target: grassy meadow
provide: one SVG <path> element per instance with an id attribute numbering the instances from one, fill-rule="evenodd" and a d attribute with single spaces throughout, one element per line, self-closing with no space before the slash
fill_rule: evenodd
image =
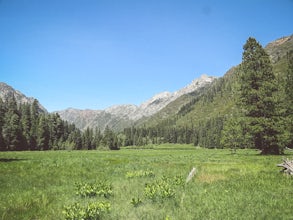
<path id="1" fill-rule="evenodd" d="M 93 212 L 97 209 L 100 213 L 95 219 L 181 219 L 293 219 L 293 178 L 279 172 L 280 168 L 275 165 L 281 163 L 283 156 L 260 156 L 258 151 L 252 150 L 238 150 L 236 154 L 231 154 L 229 150 L 222 150 L 197 148 L 187 145 L 162 145 L 140 150 L 136 149 L 123 149 L 119 151 L 49 151 L 27 152 L 0 152 L 0 219 L 69 219 L 75 216 L 94 216 Z M 194 166 L 197 172 L 190 182 L 185 182 L 187 175 Z M 285 157 L 292 158 L 293 152 L 286 152 Z"/>

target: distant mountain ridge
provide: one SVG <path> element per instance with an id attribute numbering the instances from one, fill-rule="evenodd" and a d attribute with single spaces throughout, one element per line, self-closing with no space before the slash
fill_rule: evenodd
<path id="1" fill-rule="evenodd" d="M 143 117 L 147 117 L 153 115 L 159 111 L 167 105 L 181 96 L 192 92 L 207 85 L 213 81 L 216 77 L 210 77 L 204 74 L 200 78 L 193 80 L 190 84 L 183 88 L 179 90 L 172 93 L 167 91 L 157 94 L 148 100 L 144 102 L 139 106 L 131 105 L 123 105 L 113 106 L 105 109 L 106 112 L 112 114 L 119 116 L 123 115 L 127 117 L 132 120 L 137 120 Z"/>
<path id="2" fill-rule="evenodd" d="M 110 107 L 103 110 L 80 110 L 71 108 L 56 112 L 61 116 L 61 118 L 75 124 L 78 128 L 83 129 L 90 127 L 97 127 L 102 130 L 107 126 L 115 130 L 120 130 L 126 127 L 130 126 L 140 119 L 149 117 L 160 111 L 170 103 L 174 101 L 183 95 L 193 92 L 210 84 L 215 78 L 204 74 L 200 78 L 193 80 L 190 84 L 179 90 L 174 92 L 163 92 L 155 95 L 151 98 L 138 106 L 134 105 L 115 105 Z"/>
<path id="3" fill-rule="evenodd" d="M 18 104 L 27 104 L 25 103 L 31 104 L 34 102 L 35 98 L 26 96 L 22 93 L 20 91 L 16 90 L 10 86 L 3 82 L 0 82 L 0 97 L 4 102 L 9 99 L 13 97 L 13 95 L 15 99 Z M 47 110 L 39 103 L 38 103 L 40 110 L 40 111 L 48 113 L 47 112 Z"/>
<path id="4" fill-rule="evenodd" d="M 199 78 L 194 80 L 189 84 L 180 90 L 173 92 L 163 92 L 155 95 L 151 98 L 138 106 L 129 104 L 121 105 L 114 105 L 103 110 L 82 110 L 70 108 L 55 112 L 60 114 L 62 119 L 74 124 L 79 128 L 83 130 L 88 127 L 93 128 L 97 127 L 102 130 L 107 126 L 116 131 L 120 131 L 127 127 L 141 125 L 154 126 L 164 120 L 173 120 L 175 125 L 187 125 L 201 118 L 209 117 L 208 114 L 226 114 L 232 109 L 235 104 L 230 99 L 231 94 L 226 94 L 221 91 L 226 81 L 233 77 L 234 73 L 238 69 L 239 65 L 230 69 L 223 77 L 217 78 L 203 75 Z M 293 49 L 293 35 L 289 36 L 283 37 L 269 43 L 265 48 L 272 61 L 274 70 L 276 74 L 280 74 L 284 72 L 287 65 L 285 59 L 287 52 Z M 4 101 L 11 97 L 15 97 L 17 103 L 31 103 L 36 99 L 26 96 L 5 83 L 0 83 L 0 97 Z M 215 90 L 216 97 L 218 102 L 211 103 L 208 109 L 202 108 L 202 106 L 196 104 L 197 97 L 204 96 L 211 90 Z M 47 110 L 39 103 L 40 110 L 47 113 Z M 223 109 L 223 112 L 219 112 L 219 109 Z M 179 111 L 181 116 L 177 118 Z"/>
<path id="5" fill-rule="evenodd" d="M 285 56 L 288 51 L 289 51 L 291 46 L 293 42 L 293 35 L 290 36 L 282 37 L 274 41 L 273 41 L 266 45 L 265 49 L 267 53 L 268 53 L 273 64 L 277 62 L 280 59 Z"/>

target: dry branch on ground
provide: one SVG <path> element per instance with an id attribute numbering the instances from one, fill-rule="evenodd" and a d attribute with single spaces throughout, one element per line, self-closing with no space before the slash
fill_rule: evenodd
<path id="1" fill-rule="evenodd" d="M 289 160 L 287 157 L 287 159 L 283 159 L 283 163 L 276 165 L 279 167 L 283 167 L 283 169 L 281 171 L 290 175 L 293 175 L 293 160 Z"/>

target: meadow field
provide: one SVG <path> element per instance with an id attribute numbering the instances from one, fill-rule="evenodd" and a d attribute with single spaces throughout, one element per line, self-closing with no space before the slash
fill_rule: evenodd
<path id="1" fill-rule="evenodd" d="M 183 220 L 198 219 L 293 219 L 293 177 L 282 174 L 276 164 L 281 163 L 283 157 L 293 158 L 293 153 L 288 151 L 285 156 L 260 156 L 258 151 L 252 150 L 238 150 L 236 154 L 232 154 L 229 150 L 203 149 L 187 145 L 163 145 L 159 146 L 151 146 L 147 149 L 122 149 L 118 151 L 49 151 L 27 152 L 0 152 L 0 219 L 51 219 L 128 219 Z M 195 176 L 186 184 L 186 178 L 193 167 L 197 168 Z"/>

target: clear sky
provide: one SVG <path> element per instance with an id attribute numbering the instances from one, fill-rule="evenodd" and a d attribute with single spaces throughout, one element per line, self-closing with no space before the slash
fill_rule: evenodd
<path id="1" fill-rule="evenodd" d="M 83 109 L 103 109 L 115 104 L 139 104 L 160 92 L 167 91 L 173 92 L 183 87 L 202 74 L 221 77 L 232 66 L 241 63 L 242 47 L 248 37 L 253 36 L 264 46 L 271 41 L 281 37 L 293 34 L 293 0 L 208 0 L 204 1 L 196 0 L 0 0 L 0 81 L 5 82 L 26 95 L 37 98 L 49 111 L 59 110 L 71 107 Z"/>

